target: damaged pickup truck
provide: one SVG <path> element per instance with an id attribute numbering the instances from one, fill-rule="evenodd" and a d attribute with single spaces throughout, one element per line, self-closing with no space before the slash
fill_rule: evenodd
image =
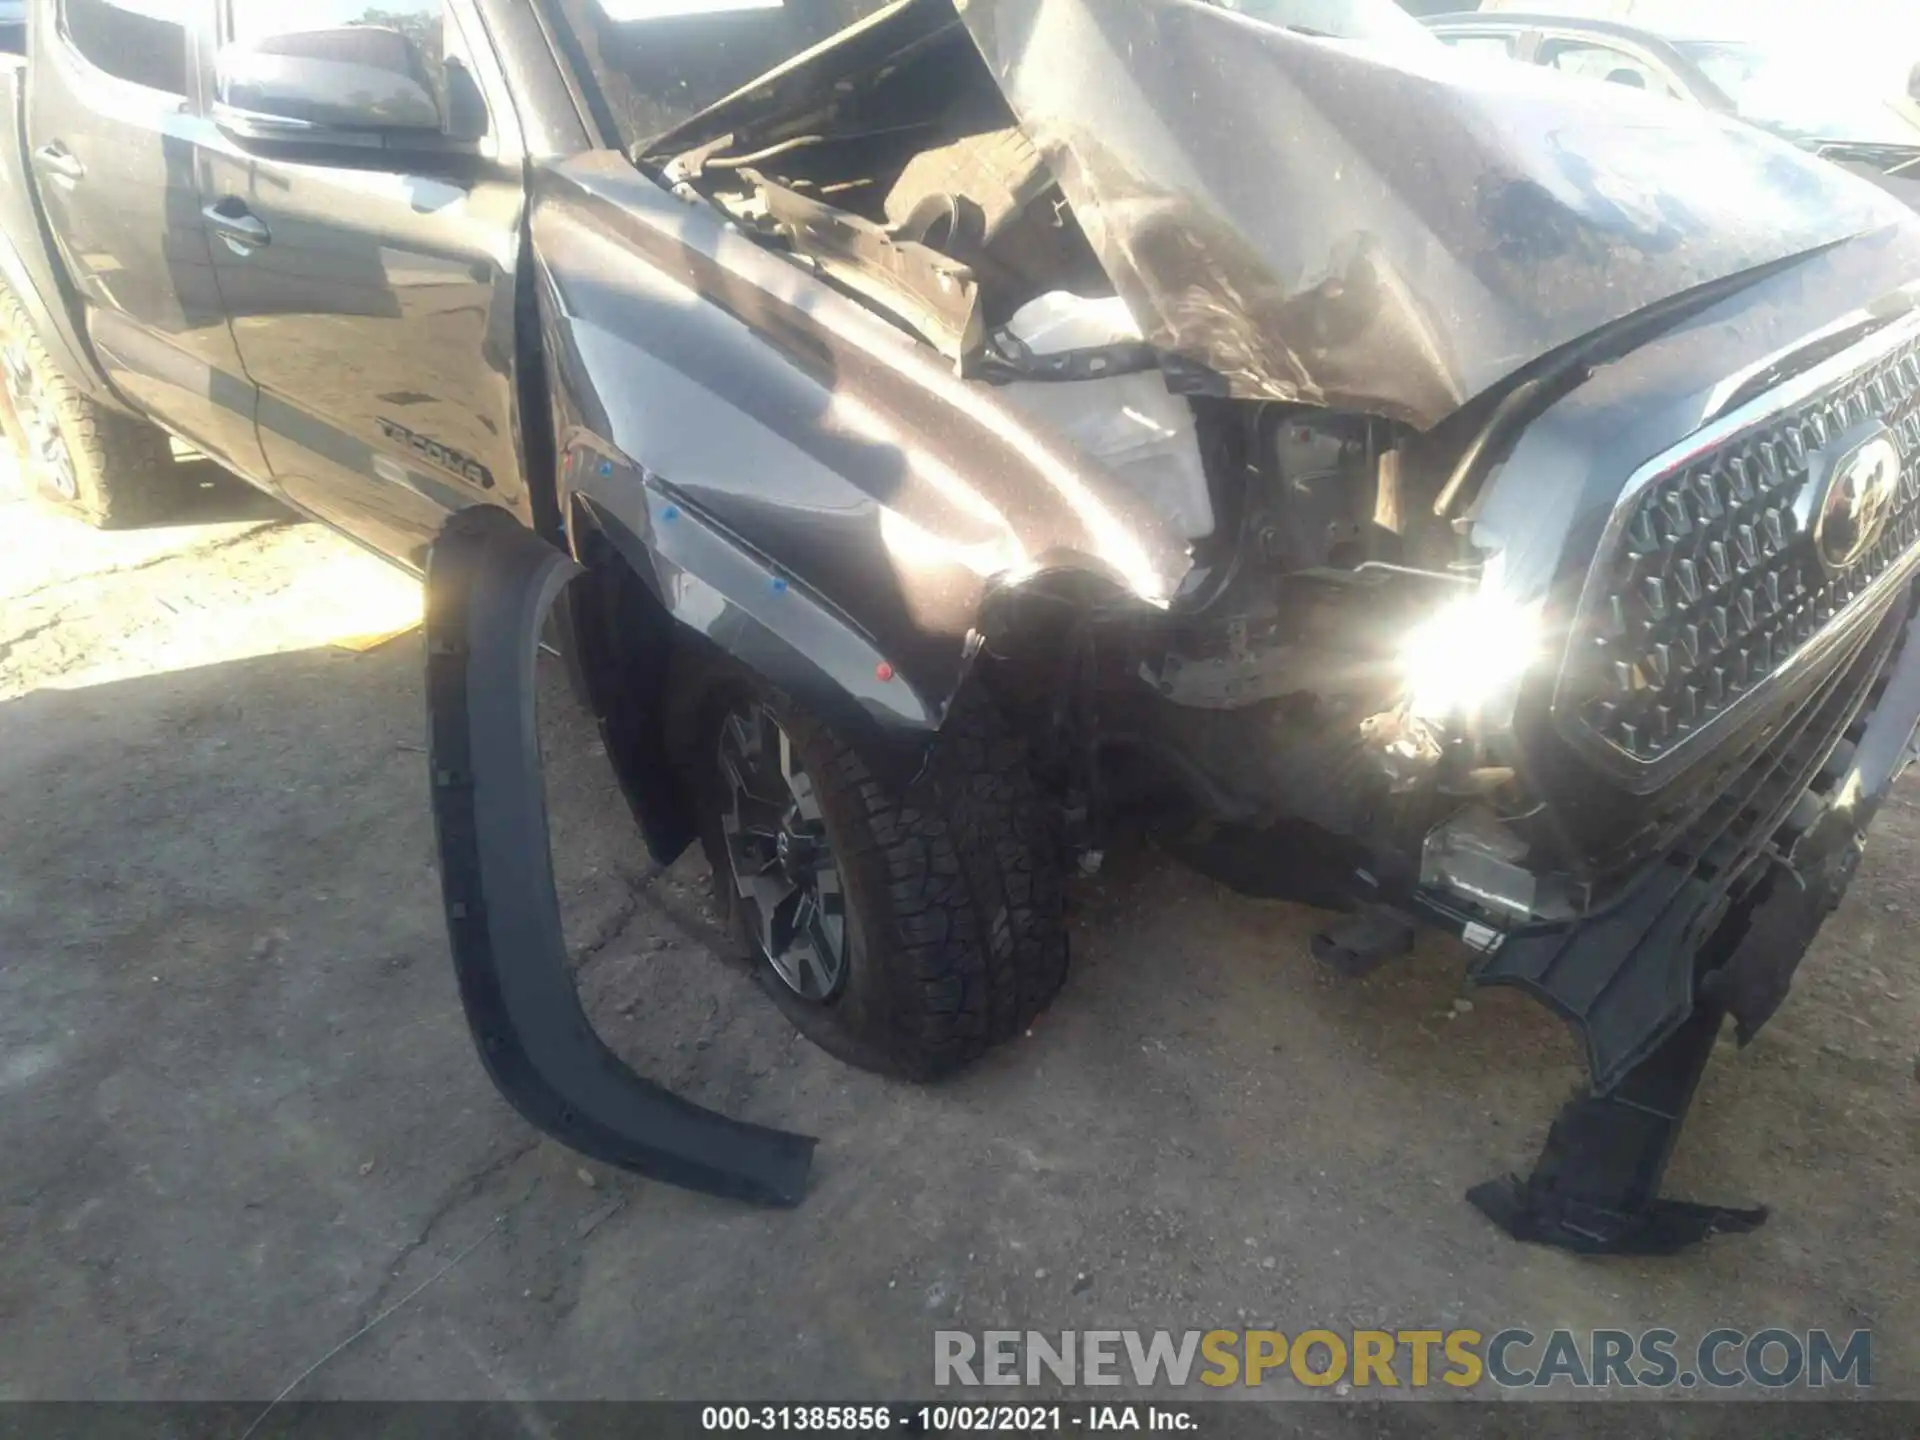
<path id="1" fill-rule="evenodd" d="M 115 0 L 35 0 L 26 66 L 10 69 L 4 212 L 6 430 L 44 483 L 101 518 L 164 483 L 168 432 L 427 577 L 431 766 L 449 932 L 467 1015 L 488 1074 L 528 1120 L 591 1155 L 671 1182 L 777 1204 L 801 1199 L 814 1142 L 706 1112 L 638 1077 L 596 1039 L 573 992 L 553 881 L 534 715 L 534 659 L 549 618 L 654 857 L 706 846 L 720 901 L 772 998 L 805 1034 L 849 1062 L 916 1079 L 947 1073 L 1024 1028 L 1064 981 L 1064 883 L 1127 827 L 1237 890 L 1324 907 L 1320 962 L 1362 974 L 1434 928 L 1462 941 L 1477 983 L 1524 988 L 1577 1028 L 1592 1071 L 1528 1177 L 1482 1185 L 1469 1198 L 1513 1236 L 1585 1251 L 1665 1252 L 1763 1216 L 1660 1198 L 1666 1160 L 1723 1023 L 1746 1039 L 1768 1020 L 1849 877 L 1920 720 L 1920 219 L 1875 188 L 1749 128 L 1647 99 L 1454 56 L 1385 0 L 792 0 L 731 6 L 640 0 L 413 0 L 179 4 L 180 24 L 114 22 Z"/>

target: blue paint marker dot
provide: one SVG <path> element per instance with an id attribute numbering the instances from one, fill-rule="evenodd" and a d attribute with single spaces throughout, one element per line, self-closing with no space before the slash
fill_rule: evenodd
<path id="1" fill-rule="evenodd" d="M 602 477 L 606 477 L 612 475 L 613 467 L 611 461 L 603 460 L 600 465 L 599 472 Z"/>
<path id="2" fill-rule="evenodd" d="M 788 581 L 783 578 L 775 577 L 771 583 L 771 587 L 774 593 L 779 594 L 783 594 L 787 592 L 789 587 Z"/>
<path id="3" fill-rule="evenodd" d="M 667 505 L 661 513 L 663 521 L 671 522 L 677 520 L 680 515 L 680 511 L 678 507 L 674 505 Z"/>

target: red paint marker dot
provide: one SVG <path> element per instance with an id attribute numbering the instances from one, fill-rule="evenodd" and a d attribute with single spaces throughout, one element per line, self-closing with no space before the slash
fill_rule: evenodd
<path id="1" fill-rule="evenodd" d="M 876 667 L 876 678 L 883 683 L 891 682 L 895 677 L 895 670 L 890 664 L 883 662 Z"/>

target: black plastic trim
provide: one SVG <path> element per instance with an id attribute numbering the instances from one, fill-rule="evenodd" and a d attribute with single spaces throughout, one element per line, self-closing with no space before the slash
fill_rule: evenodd
<path id="1" fill-rule="evenodd" d="M 557 594 L 581 571 L 575 563 L 498 509 L 477 508 L 452 517 L 431 549 L 427 579 L 427 694 L 432 795 L 449 938 L 467 1021 L 486 1070 L 503 1097 L 531 1124 L 583 1154 L 671 1185 L 759 1203 L 792 1207 L 804 1197 L 815 1139 L 722 1117 L 637 1076 L 594 1034 L 572 982 L 555 889 L 535 707 L 535 661 L 541 626 Z"/>
<path id="2" fill-rule="evenodd" d="M 1747 774 L 1674 853 L 1653 866 L 1621 906 L 1567 929 L 1520 932 L 1482 960 L 1471 977 L 1476 985 L 1516 987 L 1534 995 L 1577 1026 L 1584 1039 L 1594 1091 L 1606 1095 L 1684 1022 L 1695 1003 L 1695 955 L 1711 936 L 1703 927 L 1716 922 L 1723 900 L 1756 863 L 1829 755 L 1869 701 L 1875 681 L 1888 663 L 1905 613 L 1881 617 L 1881 630 L 1789 718 Z"/>

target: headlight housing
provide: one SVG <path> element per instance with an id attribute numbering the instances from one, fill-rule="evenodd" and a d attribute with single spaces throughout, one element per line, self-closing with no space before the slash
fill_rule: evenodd
<path id="1" fill-rule="evenodd" d="M 1406 635 L 1400 646 L 1399 663 L 1406 684 L 1411 715 L 1431 723 L 1478 718 L 1510 702 L 1521 680 L 1542 654 L 1542 640 L 1539 607 L 1516 603 L 1496 590 L 1481 588 L 1450 601 L 1418 624 Z"/>

